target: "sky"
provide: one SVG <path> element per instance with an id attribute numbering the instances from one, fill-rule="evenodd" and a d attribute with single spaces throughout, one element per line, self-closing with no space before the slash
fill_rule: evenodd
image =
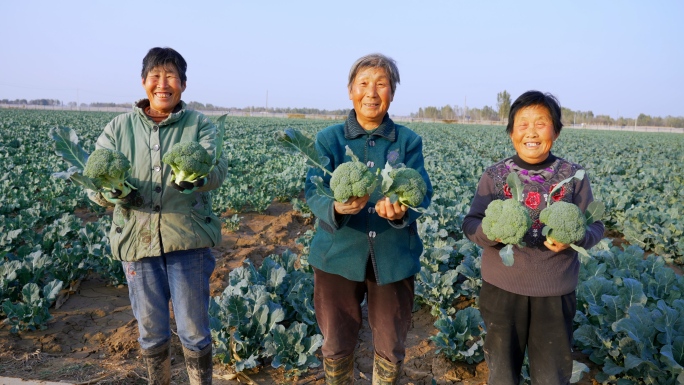
<path id="1" fill-rule="evenodd" d="M 496 107 L 498 93 L 506 90 L 513 100 L 523 92 L 534 89 L 555 94 L 563 107 L 614 117 L 634 118 L 641 113 L 653 116 L 684 116 L 684 0 L 464 1 L 400 0 L 388 1 L 296 1 L 142 1 L 0 1 L 0 99 L 57 99 L 63 102 L 93 103 L 98 102 L 131 103 L 146 96 L 141 81 L 142 59 L 151 47 L 173 47 L 188 61 L 187 87 L 181 99 L 226 107 L 304 107 L 330 110 L 352 108 L 347 89 L 348 72 L 355 59 L 376 51 L 396 59 L 401 78 L 389 111 L 393 115 L 406 116 L 428 106 Z"/>

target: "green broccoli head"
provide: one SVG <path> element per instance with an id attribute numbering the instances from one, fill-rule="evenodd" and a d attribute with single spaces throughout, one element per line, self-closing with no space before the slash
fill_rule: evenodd
<path id="1" fill-rule="evenodd" d="M 540 222 L 544 223 L 548 229 L 543 230 L 548 239 L 552 244 L 554 240 L 566 244 L 570 244 L 583 240 L 586 230 L 586 218 L 579 207 L 571 203 L 563 201 L 558 201 L 542 210 L 539 217 Z"/>
<path id="2" fill-rule="evenodd" d="M 389 196 L 396 194 L 400 203 L 406 206 L 415 207 L 419 205 L 423 200 L 427 191 L 427 185 L 419 172 L 415 169 L 402 167 L 404 168 L 396 168 L 390 171 L 389 175 L 392 180 L 392 183 L 389 189 L 384 195 Z"/>
<path id="3" fill-rule="evenodd" d="M 370 193 L 375 185 L 376 175 L 363 163 L 356 161 L 351 161 L 340 164 L 332 174 L 330 181 L 330 187 L 333 193 L 335 200 L 339 202 L 345 202 L 351 197 L 362 197 Z"/>
<path id="4" fill-rule="evenodd" d="M 485 235 L 491 240 L 498 240 L 505 244 L 518 245 L 522 244 L 523 237 L 532 225 L 532 221 L 526 208 L 519 202 L 513 199 L 495 200 L 490 203 L 485 211 L 485 216 L 482 220 L 482 228 Z"/>
<path id="5" fill-rule="evenodd" d="M 213 164 L 213 158 L 203 146 L 197 142 L 191 141 L 184 141 L 175 144 L 170 151 L 166 152 L 162 158 L 163 162 L 171 167 L 175 176 L 174 183 L 179 184 L 184 181 L 191 182 L 204 177 L 211 171 Z"/>
<path id="6" fill-rule="evenodd" d="M 128 159 L 119 151 L 107 149 L 98 149 L 88 156 L 83 175 L 91 179 L 98 188 L 103 191 L 121 191 L 120 198 L 127 196 L 131 192 L 131 187 L 125 180 L 131 167 Z"/>

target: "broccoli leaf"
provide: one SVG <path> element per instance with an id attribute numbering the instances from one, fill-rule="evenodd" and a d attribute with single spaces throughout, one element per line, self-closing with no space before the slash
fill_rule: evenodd
<path id="1" fill-rule="evenodd" d="M 506 179 L 506 182 L 508 185 L 511 192 L 513 198 L 517 201 L 522 201 L 523 197 L 523 186 L 521 181 L 516 172 L 510 172 Z"/>
<path id="2" fill-rule="evenodd" d="M 360 162 L 359 158 L 357 157 L 348 145 L 345 145 L 345 155 L 350 157 L 352 161 L 359 162 Z"/>
<path id="3" fill-rule="evenodd" d="M 559 190 L 567 183 L 568 183 L 574 179 L 582 180 L 584 178 L 585 172 L 584 170 L 578 170 L 574 175 L 558 183 L 550 192 L 547 197 L 547 206 L 551 205 L 551 200 L 554 193 Z"/>
<path id="4" fill-rule="evenodd" d="M 571 245 L 569 246 L 582 255 L 586 257 L 590 257 L 590 256 L 586 250 L 586 249 L 582 247 L 575 244 L 569 244 Z"/>
<path id="5" fill-rule="evenodd" d="M 224 139 L 225 133 L 225 121 L 228 114 L 224 114 L 216 121 L 218 122 L 217 129 L 217 134 L 215 148 L 214 165 L 218 164 L 220 158 L 223 150 Z"/>
<path id="6" fill-rule="evenodd" d="M 283 148 L 291 151 L 294 150 L 305 156 L 306 162 L 309 166 L 320 168 L 324 173 L 333 174 L 325 168 L 330 162 L 328 157 L 319 156 L 318 152 L 316 151 L 314 141 L 296 129 L 288 128 L 283 131 L 276 133 L 276 141 L 281 144 Z"/>
<path id="7" fill-rule="evenodd" d="M 505 246 L 505 247 L 501 249 L 499 253 L 502 259 L 503 264 L 506 266 L 512 266 L 514 262 L 514 256 L 513 245 L 509 244 Z"/>
<path id="8" fill-rule="evenodd" d="M 334 199 L 335 199 L 330 190 L 324 183 L 323 178 L 319 176 L 311 176 L 310 180 L 316 187 L 317 194 Z"/>
<path id="9" fill-rule="evenodd" d="M 601 220 L 605 212 L 605 205 L 600 201 L 592 201 L 588 206 L 585 212 L 585 215 L 587 219 L 587 226 L 593 223 L 596 221 Z"/>
<path id="10" fill-rule="evenodd" d="M 55 153 L 61 157 L 72 166 L 66 171 L 54 173 L 51 176 L 62 179 L 69 180 L 83 187 L 94 191 L 98 190 L 96 184 L 89 178 L 82 174 L 88 159 L 89 154 L 83 150 L 79 144 L 79 140 L 75 131 L 71 128 L 58 126 L 50 129 L 49 136 L 55 141 Z"/>
<path id="11" fill-rule="evenodd" d="M 55 142 L 55 153 L 60 156 L 71 165 L 83 170 L 87 161 L 88 153 L 83 150 L 79 144 L 79 140 L 75 131 L 71 128 L 58 126 L 50 129 L 49 135 Z"/>

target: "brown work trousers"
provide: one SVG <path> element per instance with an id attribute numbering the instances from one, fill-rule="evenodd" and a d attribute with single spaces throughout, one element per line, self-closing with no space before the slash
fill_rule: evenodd
<path id="1" fill-rule="evenodd" d="M 362 325 L 362 311 L 361 304 L 367 295 L 368 320 L 372 332 L 373 346 L 377 354 L 395 364 L 403 361 L 405 354 L 405 343 L 407 334 L 411 324 L 411 318 L 414 299 L 414 276 L 395 282 L 383 285 L 377 284 L 373 268 L 370 262 L 367 271 L 366 280 L 362 282 L 351 281 L 339 275 L 333 274 L 314 268 L 314 303 L 317 321 L 324 338 L 322 353 L 324 358 L 337 359 L 353 354 L 357 344 L 359 331 Z"/>

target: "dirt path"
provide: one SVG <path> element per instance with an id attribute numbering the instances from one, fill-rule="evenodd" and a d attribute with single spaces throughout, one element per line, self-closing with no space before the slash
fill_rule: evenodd
<path id="1" fill-rule="evenodd" d="M 133 317 L 126 287 L 111 287 L 96 276 L 83 281 L 78 291 L 69 298 L 59 310 L 52 309 L 53 319 L 46 330 L 11 334 L 7 325 L 0 326 L 0 376 L 37 380 L 63 381 L 74 384 L 145 384 L 146 373 L 139 356 L 137 323 Z M 313 226 L 311 220 L 300 216 L 285 203 L 275 203 L 264 213 L 242 213 L 239 231 L 224 233 L 224 242 L 214 250 L 217 260 L 217 266 L 211 281 L 212 295 L 219 295 L 225 286 L 229 272 L 248 258 L 257 265 L 268 255 L 281 252 L 287 248 L 299 251 L 296 239 Z M 486 364 L 470 365 L 450 362 L 434 354 L 435 346 L 427 339 L 435 333 L 433 325 L 434 319 L 426 309 L 414 313 L 413 324 L 408 336 L 407 353 L 401 384 L 429 385 L 433 379 L 439 384 L 458 384 L 469 385 L 484 384 L 487 372 Z M 364 322 L 355 359 L 357 384 L 369 384 L 372 371 L 372 358 L 371 335 L 367 322 Z M 172 383 L 187 384 L 181 345 L 175 335 L 172 341 Z M 266 365 L 259 372 L 246 374 L 256 384 L 266 385 L 286 383 L 281 372 Z M 216 363 L 214 384 L 237 384 L 238 380 L 225 368 Z M 323 385 L 322 368 L 316 368 L 297 381 L 301 384 Z M 248 378 L 240 377 L 239 383 L 248 383 Z M 592 384 L 588 379 L 580 384 Z"/>

